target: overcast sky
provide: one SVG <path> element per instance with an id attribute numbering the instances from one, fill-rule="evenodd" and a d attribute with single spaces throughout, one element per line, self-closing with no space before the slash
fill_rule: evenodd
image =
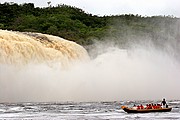
<path id="1" fill-rule="evenodd" d="M 129 14 L 137 14 L 145 16 L 164 15 L 172 15 L 176 17 L 180 17 L 180 0 L 0 0 L 1 3 L 8 2 L 13 2 L 21 4 L 22 3 L 34 3 L 36 7 L 46 7 L 48 6 L 47 2 L 50 1 L 52 6 L 56 6 L 58 4 L 65 4 L 77 7 L 82 9 L 88 13 L 90 13 L 94 15 L 102 15 L 100 16 L 106 15 L 110 15 Z"/>

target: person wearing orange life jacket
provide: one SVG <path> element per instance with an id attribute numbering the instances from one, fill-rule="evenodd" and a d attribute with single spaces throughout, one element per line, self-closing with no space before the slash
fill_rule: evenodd
<path id="1" fill-rule="evenodd" d="M 144 109 L 144 107 L 141 103 L 140 108 L 143 109 Z"/>
<path id="2" fill-rule="evenodd" d="M 138 104 L 137 109 L 140 109 L 140 106 Z"/>
<path id="3" fill-rule="evenodd" d="M 149 104 L 146 104 L 146 109 L 149 109 Z"/>
<path id="4" fill-rule="evenodd" d="M 153 106 L 153 109 L 157 109 L 157 108 L 156 104 L 153 104 L 152 108 Z"/>
<path id="5" fill-rule="evenodd" d="M 157 104 L 157 108 L 161 108 L 161 105 L 159 104 Z"/>

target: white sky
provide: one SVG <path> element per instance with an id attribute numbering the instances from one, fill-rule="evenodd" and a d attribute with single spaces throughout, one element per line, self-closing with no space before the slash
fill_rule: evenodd
<path id="1" fill-rule="evenodd" d="M 22 3 L 34 3 L 36 7 L 46 7 L 48 6 L 47 2 L 50 1 L 52 6 L 56 6 L 58 4 L 65 4 L 77 7 L 82 9 L 88 13 L 90 13 L 94 15 L 110 15 L 129 14 L 137 14 L 145 16 L 145 15 L 149 16 L 158 15 L 172 15 L 176 17 L 180 17 L 180 0 L 0 0 L 0 3 L 9 2 L 13 2 L 21 4 Z"/>

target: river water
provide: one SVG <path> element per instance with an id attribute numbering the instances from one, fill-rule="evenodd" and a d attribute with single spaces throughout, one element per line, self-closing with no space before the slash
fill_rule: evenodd
<path id="1" fill-rule="evenodd" d="M 46 102 L 36 103 L 32 102 L 20 103 L 0 103 L 0 120 L 22 120 L 20 119 L 27 120 L 50 120 L 48 119 L 55 120 L 76 120 L 76 119 L 80 120 L 84 119 L 93 120 L 105 119 L 116 120 L 116 119 L 121 120 L 135 119 L 142 120 L 156 120 L 154 119 L 161 120 L 178 119 L 180 120 L 180 100 L 170 100 L 172 101 L 168 101 L 169 106 L 173 107 L 172 111 L 171 112 L 161 113 L 157 113 L 129 114 L 123 111 L 121 108 L 122 105 L 132 106 L 134 104 L 158 103 L 161 101 L 124 101 L 116 102 L 118 101 L 110 102 Z"/>

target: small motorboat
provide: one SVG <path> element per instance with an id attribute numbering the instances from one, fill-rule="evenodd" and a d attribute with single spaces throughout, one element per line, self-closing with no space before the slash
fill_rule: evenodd
<path id="1" fill-rule="evenodd" d="M 167 108 L 163 108 L 151 109 L 145 109 L 147 108 L 142 109 L 138 109 L 128 108 L 127 106 L 123 106 L 121 107 L 125 112 L 130 113 L 144 113 L 157 112 L 169 112 L 173 109 L 171 107 Z"/>

